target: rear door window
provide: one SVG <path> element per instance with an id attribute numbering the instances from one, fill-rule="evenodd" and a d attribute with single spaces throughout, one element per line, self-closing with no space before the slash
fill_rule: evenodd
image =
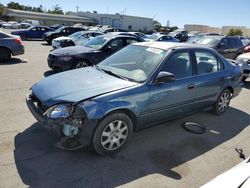
<path id="1" fill-rule="evenodd" d="M 0 38 L 7 38 L 8 36 L 3 33 L 0 33 Z"/>
<path id="2" fill-rule="evenodd" d="M 138 41 L 134 39 L 128 38 L 126 38 L 126 45 L 130 45 L 131 44 L 139 42 Z"/>
<path id="3" fill-rule="evenodd" d="M 236 39 L 232 38 L 228 38 L 228 44 L 229 48 L 237 48 L 238 46 Z"/>
<path id="4" fill-rule="evenodd" d="M 197 65 L 198 73 L 199 75 L 204 74 L 206 74 L 223 70 L 223 64 L 219 58 L 216 55 L 209 51 L 205 50 L 195 50 L 195 54 Z"/>
<path id="5" fill-rule="evenodd" d="M 123 48 L 124 44 L 123 43 L 123 38 L 116 38 L 118 39 L 114 39 L 111 41 L 109 46 L 110 46 L 112 51 L 116 51 L 122 48 Z"/>

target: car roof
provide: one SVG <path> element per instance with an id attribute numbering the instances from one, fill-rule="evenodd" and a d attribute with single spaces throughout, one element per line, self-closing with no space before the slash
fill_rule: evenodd
<path id="1" fill-rule="evenodd" d="M 195 44 L 183 43 L 167 42 L 142 42 L 138 43 L 132 44 L 138 46 L 142 46 L 156 48 L 164 50 L 167 50 L 179 48 L 196 48 L 205 49 L 210 49 L 206 47 L 205 47 Z"/>
<path id="2" fill-rule="evenodd" d="M 114 34 L 106 33 L 108 34 L 105 34 L 97 37 L 104 37 L 109 39 L 116 38 L 128 38 L 139 39 L 136 37 L 128 35 L 124 35 Z"/>

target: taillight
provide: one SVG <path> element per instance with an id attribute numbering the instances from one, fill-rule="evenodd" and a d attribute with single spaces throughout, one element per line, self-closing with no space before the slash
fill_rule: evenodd
<path id="1" fill-rule="evenodd" d="M 15 41 L 17 44 L 22 44 L 22 42 L 20 38 L 16 38 Z"/>

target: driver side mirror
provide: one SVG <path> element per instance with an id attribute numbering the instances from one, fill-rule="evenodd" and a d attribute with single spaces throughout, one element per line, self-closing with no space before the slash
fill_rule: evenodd
<path id="1" fill-rule="evenodd" d="M 176 79 L 174 74 L 168 72 L 162 71 L 161 70 L 157 76 L 154 82 L 154 83 L 158 84 L 163 83 L 175 81 L 175 79 Z"/>
<path id="2" fill-rule="evenodd" d="M 105 51 L 110 51 L 112 48 L 109 44 L 105 49 Z"/>

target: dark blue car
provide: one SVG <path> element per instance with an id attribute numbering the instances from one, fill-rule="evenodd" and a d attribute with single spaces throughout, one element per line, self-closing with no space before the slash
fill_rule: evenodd
<path id="1" fill-rule="evenodd" d="M 215 51 L 211 49 L 187 44 L 175 43 L 151 42 L 147 43 L 144 42 L 130 45 L 124 48 L 95 66 L 68 71 L 45 78 L 31 87 L 31 93 L 27 98 L 27 103 L 30 110 L 43 127 L 55 130 L 59 135 L 58 147 L 66 149 L 75 149 L 90 144 L 99 154 L 104 155 L 113 153 L 119 151 L 129 139 L 134 131 L 158 124 L 174 118 L 186 115 L 191 113 L 211 106 L 215 114 L 219 115 L 224 113 L 228 108 L 231 98 L 237 96 L 241 90 L 241 72 L 239 66 L 232 64 Z"/>
<path id="2" fill-rule="evenodd" d="M 47 32 L 54 31 L 54 30 L 48 27 L 42 26 L 32 26 L 27 29 L 15 31 L 11 32 L 12 35 L 16 35 L 20 36 L 22 40 L 33 39 L 43 39 L 44 34 Z"/>

